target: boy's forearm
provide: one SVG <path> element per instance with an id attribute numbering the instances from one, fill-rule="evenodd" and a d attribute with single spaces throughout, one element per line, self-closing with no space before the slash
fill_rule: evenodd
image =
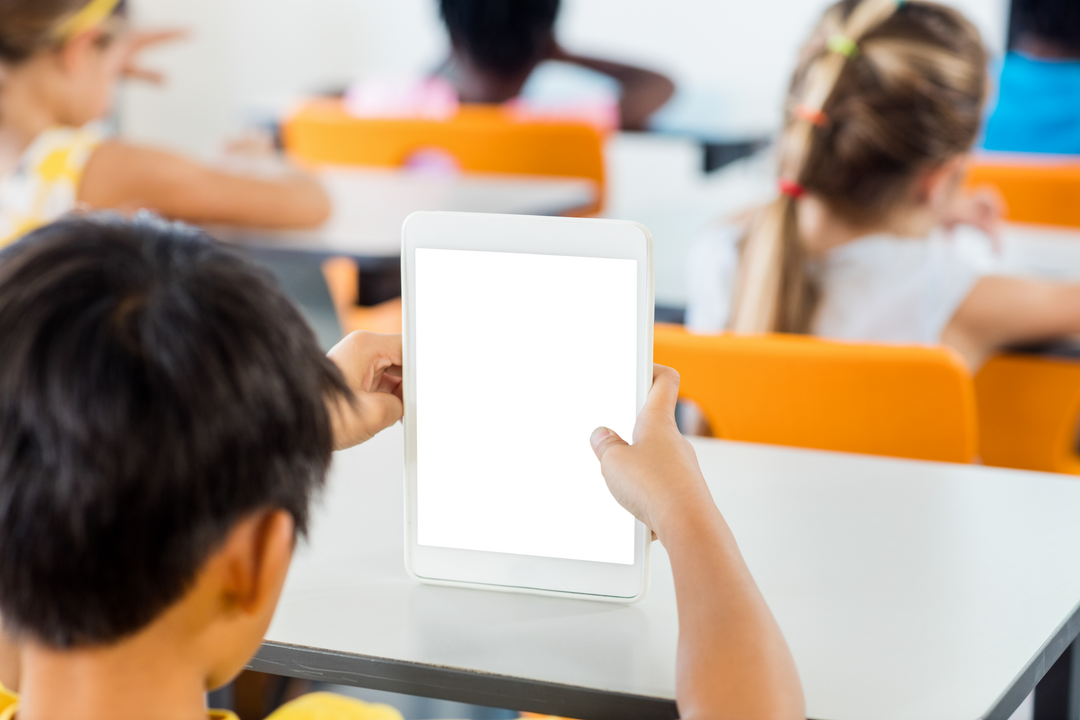
<path id="1" fill-rule="evenodd" d="M 705 718 L 712 720 L 805 719 L 804 701 L 797 670 L 783 636 L 743 560 L 736 543 L 721 514 L 713 506 L 676 519 L 661 536 L 670 557 L 675 583 L 680 622 L 677 698 L 682 719 Z"/>

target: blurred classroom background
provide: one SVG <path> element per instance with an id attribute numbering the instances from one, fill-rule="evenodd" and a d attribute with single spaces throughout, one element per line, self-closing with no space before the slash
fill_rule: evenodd
<path id="1" fill-rule="evenodd" d="M 664 248 L 657 256 L 657 297 L 662 319 L 677 319 L 686 302 L 685 283 L 686 253 L 694 240 L 716 218 L 764 200 L 774 191 L 773 168 L 764 156 L 721 174 L 705 172 L 768 142 L 780 127 L 784 97 L 796 54 L 829 0 L 764 0 L 757 2 L 686 0 L 564 0 L 556 36 L 572 51 L 629 62 L 665 73 L 677 83 L 676 95 L 653 119 L 654 133 L 614 133 L 605 150 L 608 176 L 604 216 L 644 222 Z M 138 25 L 189 28 L 190 38 L 154 51 L 147 61 L 167 74 L 168 82 L 159 87 L 131 82 L 123 89 L 116 120 L 126 139 L 171 147 L 212 161 L 227 142 L 248 128 L 275 123 L 311 94 L 342 88 L 363 78 L 415 78 L 428 74 L 446 58 L 450 46 L 434 0 L 191 0 L 182 4 L 160 0 L 134 0 L 131 10 Z M 1009 0 L 952 0 L 977 24 L 992 52 L 1003 54 L 1008 32 Z"/>
<path id="2" fill-rule="evenodd" d="M 192 0 L 180 4 L 166 0 L 133 0 L 133 15 L 141 25 L 190 28 L 190 40 L 157 51 L 152 62 L 167 72 L 171 81 L 162 88 L 131 86 L 125 90 L 119 114 L 123 132 L 132 139 L 164 144 L 205 156 L 213 155 L 228 138 L 252 123 L 263 121 L 311 92 L 341 86 L 359 78 L 390 75 L 413 76 L 430 72 L 445 58 L 449 45 L 434 0 Z M 557 34 L 571 50 L 628 61 L 664 72 L 677 82 L 678 94 L 656 120 L 708 139 L 733 140 L 769 133 L 779 127 L 783 97 L 799 48 L 828 2 L 824 0 L 762 0 L 758 2 L 679 0 L 658 3 L 647 0 L 565 0 Z M 1008 0 L 955 0 L 949 3 L 964 11 L 979 27 L 990 49 L 1004 50 L 1008 23 Z"/>

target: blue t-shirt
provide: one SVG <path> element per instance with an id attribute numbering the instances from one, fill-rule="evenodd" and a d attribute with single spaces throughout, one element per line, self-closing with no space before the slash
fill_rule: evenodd
<path id="1" fill-rule="evenodd" d="M 1001 72 L 998 104 L 988 122 L 984 140 L 984 148 L 990 151 L 1063 154 L 1080 154 L 1080 60 L 1051 60 L 1035 59 L 1012 51 L 1005 58 Z"/>

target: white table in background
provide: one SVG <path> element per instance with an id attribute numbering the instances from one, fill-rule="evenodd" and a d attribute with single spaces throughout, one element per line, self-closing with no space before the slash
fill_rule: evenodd
<path id="1" fill-rule="evenodd" d="M 1002 263 L 1007 271 L 1029 276 L 1072 281 L 1080 281 L 1080 228 L 1057 227 L 1053 226 L 1009 223 L 1005 226 L 1002 243 Z"/>
<path id="2" fill-rule="evenodd" d="M 294 250 L 326 255 L 345 255 L 360 259 L 397 259 L 400 253 L 401 230 L 404 220 L 415 211 L 443 211 L 543 215 L 561 215 L 592 206 L 598 193 L 595 184 L 587 180 L 533 176 L 470 173 L 453 174 L 370 168 L 326 168 L 319 174 L 333 201 L 333 215 L 324 226 L 312 230 L 284 231 L 253 229 L 215 228 L 215 234 L 224 240 L 259 247 Z"/>
<path id="3" fill-rule="evenodd" d="M 818 720 L 1006 720 L 1080 631 L 1080 483 L 1066 477 L 967 466 L 925 463 L 703 440 L 695 442 L 707 479 L 793 649 L 806 691 L 809 718 Z M 365 446 L 337 455 L 326 497 L 314 517 L 311 544 L 300 548 L 273 624 L 252 668 L 266 672 L 464 702 L 592 719 L 673 717 L 677 620 L 669 561 L 661 546 L 655 546 L 651 592 L 641 604 L 629 606 L 423 586 L 410 581 L 403 568 L 402 433 L 399 425 Z"/>

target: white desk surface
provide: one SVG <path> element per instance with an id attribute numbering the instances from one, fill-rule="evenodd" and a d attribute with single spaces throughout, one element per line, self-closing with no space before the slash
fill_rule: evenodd
<path id="1" fill-rule="evenodd" d="M 1080 280 L 1080 228 L 1069 228 L 1049 226 L 1018 224 L 1007 224 L 1003 233 L 1002 262 L 1008 271 L 1030 276 L 1073 281 Z"/>
<path id="2" fill-rule="evenodd" d="M 924 463 L 702 440 L 694 441 L 708 481 L 793 649 L 806 691 L 809 717 L 815 720 L 970 720 L 1008 717 L 1076 634 L 1080 599 L 1080 482 L 1065 477 L 967 466 Z M 422 586 L 409 580 L 403 566 L 402 433 L 399 425 L 365 446 L 337 455 L 326 496 L 314 518 L 311 544 L 300 548 L 278 611 L 254 669 L 482 704 L 583 716 L 659 717 L 672 713 L 677 621 L 669 560 L 658 543 L 653 554 L 652 591 L 643 603 L 628 608 L 597 603 Z"/>
<path id="3" fill-rule="evenodd" d="M 329 168 L 320 172 L 320 177 L 332 198 L 334 209 L 331 219 L 322 227 L 305 231 L 285 231 L 215 228 L 213 232 L 223 240 L 266 247 L 362 257 L 397 257 L 400 253 L 401 229 L 405 219 L 415 211 L 449 211 L 540 215 L 559 215 L 588 207 L 596 201 L 597 189 L 591 181 L 569 178 L 488 174 L 443 174 L 367 168 Z"/>

